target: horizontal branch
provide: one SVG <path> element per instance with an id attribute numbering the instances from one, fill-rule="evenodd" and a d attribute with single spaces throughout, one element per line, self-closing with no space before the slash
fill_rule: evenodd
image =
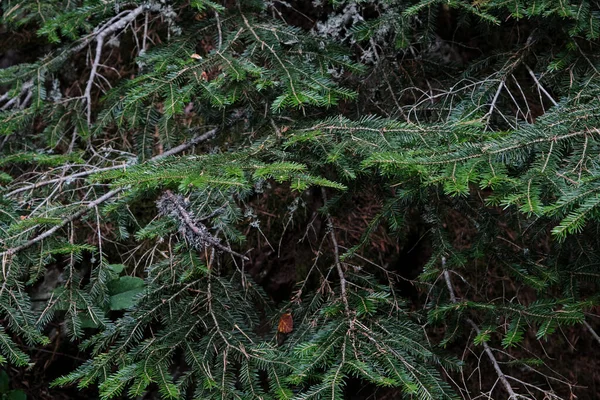
<path id="1" fill-rule="evenodd" d="M 4 195 L 7 197 L 11 197 L 22 192 L 35 189 L 56 183 L 58 184 L 65 182 L 83 178 L 94 174 L 99 173 L 122 169 L 124 170 L 128 167 L 135 165 L 136 164 L 124 164 L 100 168 L 92 169 L 94 170 L 84 171 L 62 177 L 39 182 L 13 190 Z M 149 161 L 155 161 L 183 151 L 213 137 L 218 130 L 215 128 L 201 135 L 199 135 L 186 142 L 150 159 Z"/>
<path id="2" fill-rule="evenodd" d="M 408 165 L 441 165 L 467 161 L 481 157 L 505 153 L 514 150 L 526 148 L 536 144 L 557 142 L 579 136 L 585 136 L 590 134 L 590 130 L 586 129 L 559 135 L 555 135 L 538 138 L 527 141 L 523 141 L 519 139 L 513 140 L 504 147 L 500 146 L 505 143 L 496 144 L 495 146 L 488 143 L 480 143 L 477 147 L 473 147 L 471 154 L 464 155 L 460 155 L 460 150 L 454 150 L 443 154 L 435 155 L 439 158 L 446 156 L 448 158 L 432 161 L 428 161 L 423 158 L 419 159 L 399 160 L 390 159 L 386 160 L 379 160 L 378 163 L 385 164 Z"/>
<path id="3" fill-rule="evenodd" d="M 74 221 L 84 216 L 87 212 L 96 207 L 100 204 L 113 197 L 124 190 L 126 188 L 117 188 L 119 189 L 114 189 L 108 192 L 94 201 L 87 204 L 85 208 L 75 213 L 64 219 L 58 224 L 32 239 L 18 246 L 9 249 L 3 252 L 0 252 L 0 257 L 7 255 L 12 255 L 20 251 L 30 247 L 39 242 L 53 235 L 57 231 L 69 223 Z"/>
<path id="4" fill-rule="evenodd" d="M 9 192 L 4 195 L 6 197 L 11 197 L 22 192 L 30 190 L 38 189 L 38 188 L 57 183 L 59 184 L 63 182 L 70 181 L 77 179 L 83 178 L 96 173 L 106 172 L 108 171 L 120 169 L 124 169 L 129 165 L 125 164 L 123 165 L 117 165 L 85 171 L 80 172 L 59 178 L 51 179 L 39 182 L 22 187 L 16 189 Z"/>
<path id="5" fill-rule="evenodd" d="M 203 134 L 194 137 L 188 141 L 150 159 L 149 161 L 156 161 L 162 159 L 166 157 L 180 153 L 200 143 L 213 138 L 216 134 L 219 129 L 215 128 Z"/>
<path id="6" fill-rule="evenodd" d="M 60 229 L 69 223 L 74 221 L 82 217 L 94 208 L 112 198 L 126 189 L 125 186 L 121 188 L 113 189 L 97 199 L 87 204 L 85 208 L 65 218 L 57 225 L 51 228 L 32 239 L 20 245 L 8 249 L 0 253 L 0 257 L 9 256 L 32 246 L 51 236 Z M 186 142 L 148 160 L 148 162 L 154 162 L 163 158 L 180 153 L 202 142 L 214 137 L 217 131 L 216 128 L 195 137 Z"/>
<path id="7" fill-rule="evenodd" d="M 526 70 L 527 68 L 528 72 L 538 87 L 547 97 L 552 103 L 554 106 L 558 106 L 558 104 L 543 86 L 539 81 L 532 70 L 527 64 L 526 66 Z"/>

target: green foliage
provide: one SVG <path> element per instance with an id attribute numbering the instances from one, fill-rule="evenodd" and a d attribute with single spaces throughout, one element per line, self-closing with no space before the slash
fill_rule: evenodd
<path id="1" fill-rule="evenodd" d="M 23 368 L 33 362 L 28 349 L 48 344 L 47 326 L 58 322 L 70 339 L 80 341 L 89 358 L 73 371 L 55 380 L 53 386 L 97 387 L 101 399 L 136 398 L 152 392 L 165 399 L 344 399 L 354 381 L 410 399 L 453 399 L 469 392 L 452 378 L 470 367 L 451 354 L 459 347 L 481 346 L 493 367 L 542 372 L 545 354 L 530 354 L 528 339 L 555 341 L 555 331 L 579 326 L 598 303 L 600 172 L 598 57 L 600 7 L 590 0 L 378 0 L 314 2 L 314 12 L 331 11 L 314 18 L 283 1 L 3 1 L 0 22 L 10 38 L 24 38 L 33 50 L 0 72 L 0 362 Z M 283 263 L 292 263 L 294 288 L 279 294 L 268 284 Z M 395 268 L 395 253 L 407 254 L 424 242 L 423 263 Z M 25 398 L 22 391 L 8 389 L 8 375 L 0 372 L 0 396 L 13 400 Z M 407 280 L 417 293 L 410 303 L 402 282 Z M 54 286 L 45 287 L 50 271 L 60 271 Z M 293 320 L 293 329 L 281 324 L 283 313 Z M 294 255 L 268 265 L 284 251 Z M 41 307 L 34 294 L 46 288 Z M 537 395 L 555 392 L 539 384 Z"/>
<path id="2" fill-rule="evenodd" d="M 0 373 L 0 398 L 3 400 L 27 400 L 27 395 L 23 391 L 18 389 L 12 390 L 10 388 L 10 380 L 6 371 L 2 370 Z"/>

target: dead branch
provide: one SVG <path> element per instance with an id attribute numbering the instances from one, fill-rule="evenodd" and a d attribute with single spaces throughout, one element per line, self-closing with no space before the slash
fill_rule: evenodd
<path id="1" fill-rule="evenodd" d="M 200 250 L 209 247 L 214 248 L 248 261 L 249 258 L 232 250 L 232 249 L 221 244 L 219 239 L 215 237 L 209 232 L 207 227 L 201 221 L 206 218 L 199 218 L 190 213 L 184 206 L 184 201 L 182 197 L 174 195 L 170 190 L 166 190 L 164 196 L 159 202 L 159 208 L 162 214 L 167 215 L 171 215 L 181 222 L 183 222 L 181 230 L 194 246 Z M 164 203 L 167 199 L 167 204 Z"/>
<path id="2" fill-rule="evenodd" d="M 101 58 L 103 45 L 106 37 L 124 28 L 133 21 L 140 15 L 147 10 L 147 5 L 141 5 L 124 15 L 120 14 L 120 18 L 113 20 L 110 24 L 99 30 L 95 38 L 96 42 L 96 47 L 94 60 L 93 60 L 90 73 L 84 93 L 84 97 L 86 101 L 87 111 L 87 121 L 88 125 L 91 125 L 91 92 Z"/>
<path id="3" fill-rule="evenodd" d="M 543 86 L 539 81 L 532 70 L 527 64 L 526 66 L 526 70 L 527 68 L 528 72 L 536 84 L 540 91 L 544 93 L 549 100 L 551 101 L 554 106 L 557 106 L 558 104 Z"/>
<path id="4" fill-rule="evenodd" d="M 347 293 L 347 284 L 344 272 L 341 263 L 339 255 L 339 246 L 336 238 L 332 220 L 330 215 L 327 211 L 326 218 L 331 240 L 333 245 L 335 264 L 339 279 L 340 283 L 340 287 L 341 295 L 345 310 L 346 315 L 350 318 L 350 310 Z M 327 197 L 325 189 L 321 188 L 323 199 L 326 204 L 327 202 Z"/>
<path id="5" fill-rule="evenodd" d="M 600 337 L 598 334 L 587 321 L 584 321 L 583 324 L 591 334 L 594 338 L 600 345 Z"/>
<path id="6" fill-rule="evenodd" d="M 485 352 L 493 366 L 496 373 L 500 381 L 509 395 L 508 400 L 516 399 L 520 397 L 525 399 L 526 397 L 516 393 L 508 381 L 506 376 L 500 367 L 491 349 L 486 341 L 482 341 Z M 457 299 L 455 293 L 451 280 L 450 274 L 446 268 L 446 261 L 445 257 L 442 257 L 442 261 L 443 275 L 449 292 L 451 303 L 457 303 Z M 467 317 L 466 321 L 479 336 L 480 330 L 473 320 Z"/>

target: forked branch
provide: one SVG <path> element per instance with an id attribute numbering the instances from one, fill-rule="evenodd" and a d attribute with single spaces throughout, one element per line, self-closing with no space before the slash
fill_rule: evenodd
<path id="1" fill-rule="evenodd" d="M 91 126 L 91 92 L 100 62 L 105 39 L 110 35 L 125 28 L 129 24 L 134 21 L 137 17 L 147 10 L 147 5 L 141 5 L 116 20 L 98 31 L 96 38 L 96 47 L 94 59 L 92 63 L 90 75 L 88 79 L 84 93 L 84 97 L 86 101 L 87 123 Z"/>

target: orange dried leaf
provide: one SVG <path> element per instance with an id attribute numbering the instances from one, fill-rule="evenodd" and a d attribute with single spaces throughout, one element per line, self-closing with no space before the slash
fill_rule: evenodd
<path id="1" fill-rule="evenodd" d="M 291 313 L 284 313 L 280 318 L 278 326 L 278 332 L 283 333 L 289 333 L 293 331 L 293 319 Z"/>

